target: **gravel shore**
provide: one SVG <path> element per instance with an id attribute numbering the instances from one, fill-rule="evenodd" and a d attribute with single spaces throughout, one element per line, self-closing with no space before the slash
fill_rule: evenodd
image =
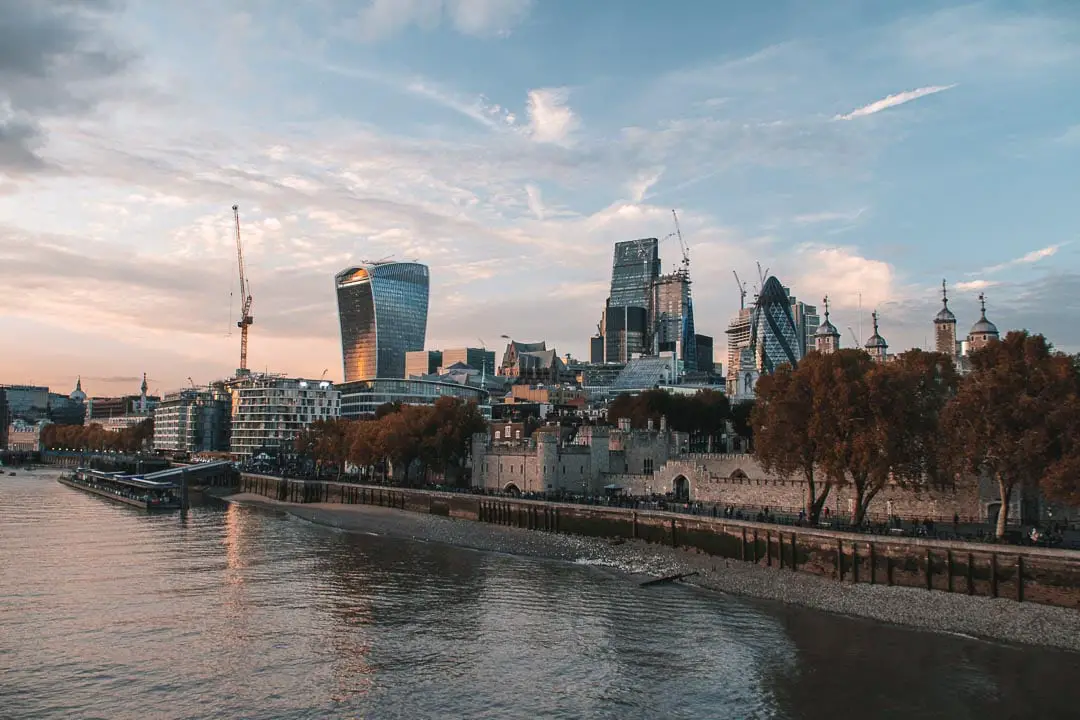
<path id="1" fill-rule="evenodd" d="M 345 530 L 442 543 L 479 550 L 556 559 L 607 568 L 644 579 L 694 571 L 700 573 L 686 582 L 699 587 L 730 594 L 789 603 L 818 610 L 918 628 L 1004 642 L 1045 646 L 1080 652 L 1080 612 L 1072 609 L 910 588 L 840 583 L 816 576 L 749 564 L 639 541 L 614 544 L 599 539 L 526 530 L 362 505 L 284 503 L 253 494 L 242 493 L 222 497 L 227 501 L 282 511 L 306 521 Z"/>

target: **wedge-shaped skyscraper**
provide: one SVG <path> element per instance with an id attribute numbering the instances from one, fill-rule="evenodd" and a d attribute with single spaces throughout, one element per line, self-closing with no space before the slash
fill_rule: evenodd
<path id="1" fill-rule="evenodd" d="M 405 378 L 405 353 L 424 349 L 429 298 L 429 269 L 424 264 L 404 262 L 378 262 L 348 268 L 335 275 L 335 282 L 340 324 L 345 382 L 378 378 Z"/>

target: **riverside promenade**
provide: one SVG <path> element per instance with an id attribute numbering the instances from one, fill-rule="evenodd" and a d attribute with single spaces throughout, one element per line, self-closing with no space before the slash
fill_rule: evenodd
<path id="1" fill-rule="evenodd" d="M 1080 609 L 1080 552 L 1059 549 L 870 535 L 659 511 L 584 505 L 424 490 L 293 479 L 243 473 L 236 490 L 294 504 L 369 505 L 531 530 L 625 541 L 636 540 L 789 572 L 814 575 L 841 583 L 904 587 Z"/>

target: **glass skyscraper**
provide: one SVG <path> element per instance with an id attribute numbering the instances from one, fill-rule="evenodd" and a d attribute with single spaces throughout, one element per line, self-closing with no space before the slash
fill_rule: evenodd
<path id="1" fill-rule="evenodd" d="M 650 349 L 649 324 L 651 320 L 653 286 L 660 273 L 660 261 L 658 253 L 658 240 L 654 238 L 641 239 L 616 243 L 614 251 L 611 285 L 604 318 L 605 359 L 610 362 L 625 362 L 633 355 Z"/>
<path id="2" fill-rule="evenodd" d="M 792 312 L 792 301 L 788 292 L 775 276 L 770 276 L 766 281 L 758 298 L 751 319 L 751 335 L 750 346 L 754 351 L 758 371 L 762 373 L 771 373 L 780 365 L 785 363 L 794 367 L 802 357 L 805 346 L 805 331 L 800 332 Z"/>
<path id="3" fill-rule="evenodd" d="M 378 378 L 405 378 L 405 353 L 424 349 L 429 298 L 429 269 L 424 264 L 405 262 L 382 262 L 347 268 L 336 275 L 335 279 L 341 334 L 345 382 Z"/>

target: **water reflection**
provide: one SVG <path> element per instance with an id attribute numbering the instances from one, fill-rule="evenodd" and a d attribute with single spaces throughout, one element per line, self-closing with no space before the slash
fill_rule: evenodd
<path id="1" fill-rule="evenodd" d="M 1003 647 L 668 586 L 642 589 L 617 574 L 582 566 L 326 530 L 289 517 L 237 507 L 193 509 L 189 515 L 149 515 L 38 479 L 5 484 L 0 510 L 0 707 L 5 718 L 95 717 L 126 718 L 491 717 L 614 718 L 832 718 L 854 714 L 869 718 L 1070 717 L 1080 705 L 1077 656 L 1051 651 Z"/>

